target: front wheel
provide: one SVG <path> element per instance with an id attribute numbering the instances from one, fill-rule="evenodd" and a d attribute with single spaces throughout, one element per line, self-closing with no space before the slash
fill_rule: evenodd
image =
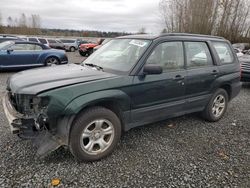
<path id="1" fill-rule="evenodd" d="M 228 93 L 223 89 L 218 89 L 214 94 L 210 100 L 208 104 L 202 114 L 203 117 L 207 120 L 211 122 L 215 122 L 221 119 L 225 113 L 227 109 L 228 105 L 228 99 L 229 101 Z"/>
<path id="2" fill-rule="evenodd" d="M 110 154 L 114 149 L 120 139 L 121 133 L 121 123 L 119 119 L 116 114 L 108 109 L 101 107 L 95 107 L 88 109 L 81 114 L 74 123 L 70 133 L 69 145 L 71 153 L 75 156 L 78 161 L 94 161 L 99 160 L 105 157 Z"/>

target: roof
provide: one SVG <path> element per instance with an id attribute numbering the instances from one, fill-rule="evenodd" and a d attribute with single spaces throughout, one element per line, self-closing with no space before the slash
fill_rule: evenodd
<path id="1" fill-rule="evenodd" d="M 143 39 L 150 39 L 152 40 L 163 37 L 182 37 L 195 38 L 193 37 L 198 38 L 202 38 L 215 39 L 219 39 L 226 40 L 223 37 L 208 35 L 195 34 L 183 33 L 162 33 L 164 34 L 156 35 L 143 34 L 135 35 L 130 35 L 119 37 L 117 38 L 126 38 Z"/>

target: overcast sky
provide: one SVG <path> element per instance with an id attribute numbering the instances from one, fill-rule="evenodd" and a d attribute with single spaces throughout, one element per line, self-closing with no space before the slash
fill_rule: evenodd
<path id="1" fill-rule="evenodd" d="M 13 17 L 11 18 L 20 17 L 20 13 L 24 13 L 28 16 L 32 14 L 39 14 L 42 20 L 42 27 L 49 28 L 74 29 L 80 30 L 84 29 L 91 30 L 116 31 L 137 32 L 142 27 L 146 27 L 146 32 L 152 33 L 156 33 L 161 31 L 163 27 L 159 14 L 159 0 L 0 0 L 0 12 L 3 18 L 2 21 L 5 25 L 8 16 Z"/>

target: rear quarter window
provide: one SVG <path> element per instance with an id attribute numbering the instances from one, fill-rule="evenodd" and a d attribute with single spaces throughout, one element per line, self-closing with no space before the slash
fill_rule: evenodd
<path id="1" fill-rule="evenodd" d="M 220 59 L 220 63 L 223 64 L 229 64 L 234 62 L 234 58 L 233 53 L 229 45 L 230 44 L 228 44 L 224 42 L 212 42 L 215 49 Z"/>

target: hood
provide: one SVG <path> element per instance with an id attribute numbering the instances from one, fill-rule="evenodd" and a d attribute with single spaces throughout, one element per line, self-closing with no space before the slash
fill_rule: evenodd
<path id="1" fill-rule="evenodd" d="M 95 69 L 88 67 L 84 67 L 80 65 L 70 64 L 62 65 L 50 67 L 41 68 L 30 70 L 20 72 L 14 75 L 8 80 L 7 87 L 8 90 L 11 90 L 12 93 L 25 94 L 29 94 L 33 95 L 56 88 L 81 83 L 98 80 L 117 76 L 106 72 L 99 71 Z"/>

